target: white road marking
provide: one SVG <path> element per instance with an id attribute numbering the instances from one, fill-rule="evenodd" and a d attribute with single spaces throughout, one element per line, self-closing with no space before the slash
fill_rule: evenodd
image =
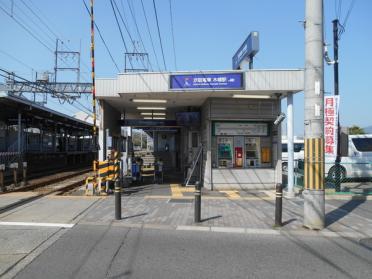
<path id="1" fill-rule="evenodd" d="M 76 224 L 72 224 L 54 223 L 43 223 L 25 222 L 4 222 L 0 221 L 0 226 L 26 226 L 45 227 L 52 227 L 67 228 L 71 228 Z"/>

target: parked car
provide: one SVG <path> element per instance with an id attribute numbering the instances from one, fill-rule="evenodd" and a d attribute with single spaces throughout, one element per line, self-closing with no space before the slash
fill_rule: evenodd
<path id="1" fill-rule="evenodd" d="M 340 164 L 340 180 L 351 179 L 364 178 L 372 179 L 372 134 L 366 134 L 364 135 L 349 135 L 347 142 L 348 143 L 347 150 L 347 156 L 342 156 Z M 325 175 L 327 179 L 333 181 L 337 178 L 336 173 L 337 168 L 335 162 L 336 156 L 325 156 Z M 299 159 L 298 167 L 303 170 L 304 166 L 303 160 L 304 156 L 302 152 Z"/>
<path id="2" fill-rule="evenodd" d="M 342 180 L 346 178 L 372 178 L 372 134 L 366 134 L 364 135 L 349 135 L 348 142 L 348 156 L 341 157 L 341 161 L 340 178 Z M 334 180 L 336 177 L 335 156 L 325 156 L 325 173 L 327 178 Z"/>
<path id="3" fill-rule="evenodd" d="M 304 158 L 304 140 L 301 138 L 295 137 L 294 140 L 294 167 L 297 168 L 297 161 Z M 282 140 L 282 170 L 286 172 L 288 169 L 288 140 L 284 138 Z"/>

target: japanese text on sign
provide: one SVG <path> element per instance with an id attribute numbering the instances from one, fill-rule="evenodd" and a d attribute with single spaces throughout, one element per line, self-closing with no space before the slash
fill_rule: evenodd
<path id="1" fill-rule="evenodd" d="M 337 149 L 338 127 L 338 114 L 339 100 L 339 96 L 326 96 L 324 100 L 324 123 L 325 151 L 325 155 L 332 156 L 337 156 Z"/>

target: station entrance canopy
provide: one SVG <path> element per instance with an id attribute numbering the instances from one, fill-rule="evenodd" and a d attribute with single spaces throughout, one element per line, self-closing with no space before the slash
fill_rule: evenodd
<path id="1" fill-rule="evenodd" d="M 254 70 L 242 72 L 240 71 L 209 71 L 187 72 L 161 73 L 152 72 L 136 73 L 123 73 L 114 78 L 97 78 L 96 93 L 98 99 L 103 100 L 121 112 L 124 106 L 127 114 L 133 113 L 139 117 L 137 107 L 140 105 L 132 100 L 138 98 L 145 99 L 165 99 L 167 103 L 157 103 L 157 107 L 165 107 L 169 109 L 183 107 L 200 106 L 209 98 L 232 98 L 236 95 L 242 94 L 259 98 L 277 99 L 279 97 L 284 97 L 288 92 L 295 93 L 302 91 L 304 87 L 304 73 L 302 69 L 294 70 Z M 150 106 L 154 106 L 153 102 Z"/>
<path id="2" fill-rule="evenodd" d="M 213 189 L 234 188 L 272 188 L 281 178 L 281 129 L 273 123 L 281 111 L 280 100 L 290 94 L 304 91 L 304 73 L 302 69 L 288 70 L 211 71 L 204 71 L 161 73 L 153 72 L 119 74 L 114 78 L 97 79 L 96 88 L 96 95 L 100 103 L 101 120 L 100 125 L 100 146 L 104 146 L 105 138 L 108 132 L 112 135 L 121 131 L 121 127 L 128 126 L 150 131 L 154 141 L 154 156 L 172 157 L 172 165 L 180 166 L 181 170 L 190 165 L 197 149 L 202 146 L 203 150 L 203 160 L 202 177 L 205 187 Z M 176 133 L 161 132 L 165 127 L 177 129 Z M 168 156 L 173 147 L 176 156 Z"/>

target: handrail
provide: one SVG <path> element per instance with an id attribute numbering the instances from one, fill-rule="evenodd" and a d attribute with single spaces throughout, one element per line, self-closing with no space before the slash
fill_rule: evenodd
<path id="1" fill-rule="evenodd" d="M 199 161 L 200 160 L 203 149 L 202 146 L 200 146 L 197 153 L 195 155 L 192 162 L 191 169 L 190 173 L 187 176 L 184 185 L 187 186 L 188 186 L 191 178 L 195 170 L 196 166 Z"/>

